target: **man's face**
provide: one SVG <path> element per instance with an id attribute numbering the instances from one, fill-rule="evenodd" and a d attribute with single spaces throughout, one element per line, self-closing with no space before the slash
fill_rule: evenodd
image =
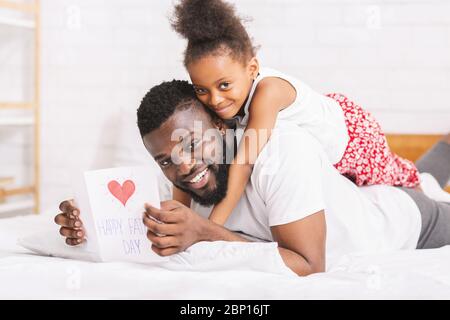
<path id="1" fill-rule="evenodd" d="M 226 147 L 223 136 L 225 128 L 221 122 L 213 119 L 202 107 L 194 106 L 178 110 L 157 129 L 144 136 L 143 141 L 147 149 L 159 165 L 166 176 L 173 184 L 191 195 L 196 202 L 205 205 L 211 205 L 217 203 L 225 197 L 228 174 L 228 165 L 224 163 L 224 158 Z"/>

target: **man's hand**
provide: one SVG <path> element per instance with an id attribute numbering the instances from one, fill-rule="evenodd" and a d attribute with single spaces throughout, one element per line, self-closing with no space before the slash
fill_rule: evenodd
<path id="1" fill-rule="evenodd" d="M 143 222 L 148 229 L 147 236 L 152 243 L 152 250 L 160 256 L 168 256 L 183 251 L 192 245 L 200 241 L 205 240 L 203 233 L 204 225 L 210 222 L 179 202 L 174 200 L 161 202 L 161 210 L 146 204 Z M 159 223 L 151 218 L 161 221 Z"/>
<path id="2" fill-rule="evenodd" d="M 82 222 L 79 217 L 80 212 L 78 208 L 73 205 L 73 200 L 67 200 L 62 202 L 61 201 L 59 208 L 62 212 L 57 215 L 54 220 L 57 225 L 61 226 L 60 231 L 61 235 L 66 238 L 66 244 L 73 246 L 81 244 L 84 240 L 85 232 L 84 233 Z"/>

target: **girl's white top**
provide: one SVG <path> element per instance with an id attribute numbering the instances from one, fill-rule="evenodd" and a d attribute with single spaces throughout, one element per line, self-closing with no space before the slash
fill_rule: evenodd
<path id="1" fill-rule="evenodd" d="M 283 79 L 291 84 L 296 89 L 296 99 L 291 105 L 285 108 L 278 113 L 277 120 L 287 120 L 295 123 L 310 132 L 320 143 L 323 147 L 332 164 L 338 163 L 342 158 L 349 141 L 349 137 L 343 111 L 339 104 L 335 100 L 317 92 L 312 89 L 307 85 L 299 80 L 272 69 L 266 68 L 261 68 L 258 76 L 255 80 L 253 84 L 244 109 L 245 113 L 244 117 L 236 117 L 240 126 L 247 126 L 249 114 L 249 109 L 256 87 L 261 80 L 267 77 L 275 77 Z"/>

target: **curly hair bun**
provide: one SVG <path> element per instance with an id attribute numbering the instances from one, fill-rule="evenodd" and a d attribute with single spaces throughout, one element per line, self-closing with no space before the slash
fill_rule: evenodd
<path id="1" fill-rule="evenodd" d="M 175 6 L 174 15 L 171 20 L 171 24 L 174 30 L 188 40 L 189 42 L 194 43 L 219 40 L 225 38 L 233 39 L 242 27 L 241 20 L 236 14 L 234 6 L 223 1 L 219 0 L 181 0 L 179 4 Z"/>

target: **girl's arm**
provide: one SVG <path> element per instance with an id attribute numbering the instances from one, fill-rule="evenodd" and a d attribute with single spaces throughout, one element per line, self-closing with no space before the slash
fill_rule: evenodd
<path id="1" fill-rule="evenodd" d="M 191 196 L 182 190 L 178 188 L 174 185 L 173 188 L 173 200 L 179 201 L 180 202 L 187 207 L 190 207 L 191 203 Z"/>
<path id="2" fill-rule="evenodd" d="M 232 163 L 230 167 L 229 175 L 228 180 L 226 197 L 219 203 L 215 205 L 209 217 L 209 219 L 215 223 L 220 225 L 224 225 L 227 219 L 237 204 L 239 200 L 245 189 L 245 187 L 250 177 L 252 169 L 252 166 L 248 164 L 240 164 Z"/>
<path id="3" fill-rule="evenodd" d="M 226 197 L 219 203 L 215 205 L 209 217 L 213 222 L 223 225 L 237 204 L 244 191 L 252 172 L 252 167 L 256 160 L 260 152 L 267 142 L 275 125 L 276 119 L 279 111 L 290 105 L 295 101 L 296 95 L 295 89 L 285 80 L 278 78 L 265 78 L 257 85 L 249 110 L 249 120 L 243 136 L 236 156 L 230 168 Z"/>

